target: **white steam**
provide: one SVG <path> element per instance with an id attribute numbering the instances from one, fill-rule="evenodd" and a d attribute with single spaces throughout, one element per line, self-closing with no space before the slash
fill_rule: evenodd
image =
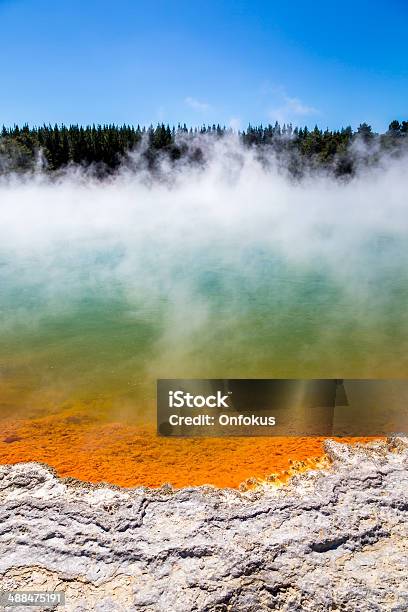
<path id="1" fill-rule="evenodd" d="M 403 159 L 369 171 L 346 183 L 325 176 L 309 178 L 295 184 L 272 167 L 266 170 L 250 150 L 243 150 L 232 136 L 214 144 L 210 160 L 205 170 L 186 167 L 175 176 L 167 169 L 172 181 L 147 183 L 142 175 L 124 171 L 112 180 L 100 182 L 76 171 L 68 172 L 56 181 L 51 181 L 44 175 L 4 178 L 0 184 L 0 251 L 17 263 L 20 258 L 34 258 L 40 272 L 52 265 L 54 259 L 72 261 L 78 252 L 121 249 L 120 261 L 106 273 L 133 276 L 137 286 L 143 271 L 137 267 L 148 259 L 156 267 L 157 281 L 172 283 L 174 279 L 166 277 L 173 258 L 183 253 L 193 257 L 202 250 L 217 249 L 219 258 L 230 265 L 245 266 L 242 256 L 249 247 L 263 248 L 305 266 L 317 259 L 338 277 L 345 273 L 353 278 L 359 271 L 358 262 L 363 258 L 367 241 L 381 236 L 404 241 L 408 234 L 407 160 Z M 58 276 L 58 268 L 51 273 Z"/>
<path id="2" fill-rule="evenodd" d="M 75 169 L 52 181 L 45 175 L 3 178 L 0 187 L 0 280 L 3 284 L 1 329 L 9 331 L 21 324 L 36 327 L 44 317 L 68 311 L 85 295 L 125 302 L 128 315 L 164 309 L 164 322 L 156 342 L 155 365 L 184 355 L 186 350 L 218 315 L 228 327 L 237 316 L 242 323 L 252 300 L 257 301 L 260 288 L 274 304 L 274 324 L 284 328 L 295 288 L 276 296 L 282 289 L 281 277 L 289 273 L 288 286 L 295 287 L 310 274 L 321 274 L 336 286 L 351 319 L 364 328 L 366 314 L 378 310 L 377 322 L 386 317 L 390 294 L 403 286 L 408 255 L 408 176 L 406 159 L 396 160 L 360 174 L 346 183 L 326 175 L 309 177 L 294 183 L 273 165 L 266 169 L 251 150 L 244 149 L 233 135 L 215 142 L 205 168 L 186 166 L 175 171 L 163 164 L 161 181 L 146 181 L 146 174 L 123 170 L 114 178 L 101 182 Z M 202 287 L 207 274 L 218 273 L 209 298 Z M 24 300 L 24 290 L 35 287 L 37 301 Z M 299 348 L 299 358 L 305 358 L 307 345 Z M 263 320 L 268 312 L 268 303 L 263 304 Z M 322 337 L 331 331 L 321 328 Z M 242 304 L 240 290 L 247 296 Z M 209 357 L 201 353 L 202 363 Z"/>

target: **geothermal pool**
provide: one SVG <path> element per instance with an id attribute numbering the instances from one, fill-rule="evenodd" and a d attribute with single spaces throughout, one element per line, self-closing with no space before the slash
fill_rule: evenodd
<path id="1" fill-rule="evenodd" d="M 154 436 L 156 378 L 406 378 L 408 373 L 408 232 L 405 207 L 406 173 L 393 165 L 379 177 L 361 177 L 350 185 L 339 185 L 331 179 L 317 179 L 296 187 L 277 174 L 267 173 L 244 155 L 232 178 L 219 158 L 202 174 L 182 176 L 174 186 L 144 184 L 135 176 L 122 176 L 105 185 L 69 174 L 53 184 L 45 178 L 16 179 L 0 184 L 0 462 L 40 460 L 56 468 L 61 475 L 131 486 L 139 484 L 158 486 L 166 481 L 178 486 L 207 483 L 236 487 L 244 480 L 288 469 L 291 460 L 305 460 L 322 454 L 321 439 L 168 440 Z"/>
<path id="2" fill-rule="evenodd" d="M 322 454 L 321 439 L 171 440 L 155 437 L 155 383 L 157 377 L 274 377 L 353 376 L 357 371 L 361 377 L 404 376 L 406 364 L 404 336 L 401 332 L 404 315 L 385 326 L 386 308 L 397 312 L 402 296 L 398 291 L 392 293 L 388 276 L 388 300 L 372 309 L 367 301 L 367 315 L 361 302 L 357 304 L 331 281 L 316 273 L 300 274 L 261 258 L 256 279 L 232 278 L 227 271 L 204 265 L 195 275 L 195 304 L 205 303 L 205 316 L 194 321 L 194 305 L 179 303 L 180 313 L 169 301 L 173 296 L 162 295 L 146 309 L 137 299 L 127 300 L 123 288 L 117 286 L 114 297 L 105 295 L 104 286 L 90 288 L 85 285 L 70 304 L 57 295 L 51 309 L 42 287 L 29 283 L 24 268 L 12 279 L 3 279 L 2 307 L 10 326 L 2 331 L 1 360 L 0 462 L 38 460 L 53 466 L 62 475 L 95 481 L 103 480 L 126 486 L 138 485 L 158 486 L 166 481 L 178 486 L 209 483 L 221 486 L 236 486 L 251 476 L 263 478 L 270 473 L 288 469 L 291 460 L 305 460 Z M 91 272 L 95 262 L 87 262 Z"/>

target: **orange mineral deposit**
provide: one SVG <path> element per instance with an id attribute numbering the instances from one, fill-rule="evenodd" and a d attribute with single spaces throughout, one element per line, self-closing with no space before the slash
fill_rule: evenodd
<path id="1" fill-rule="evenodd" d="M 255 479 L 267 479 L 270 474 L 281 474 L 284 478 L 293 465 L 306 469 L 318 464 L 315 459 L 323 456 L 323 438 L 268 438 L 176 439 L 157 437 L 154 424 L 139 425 L 122 422 L 110 422 L 93 420 L 84 414 L 67 411 L 32 419 L 8 418 L 0 421 L 0 463 L 11 464 L 19 462 L 34 461 L 45 463 L 54 468 L 61 477 L 71 477 L 90 482 L 103 482 L 128 487 L 140 486 L 159 487 L 165 483 L 170 483 L 175 487 L 196 486 L 208 484 L 220 487 L 239 487 L 241 483 Z M 341 439 L 350 442 L 358 439 Z"/>

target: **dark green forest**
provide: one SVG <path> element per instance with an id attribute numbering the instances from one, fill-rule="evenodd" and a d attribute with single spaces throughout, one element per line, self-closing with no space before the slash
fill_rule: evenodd
<path id="1" fill-rule="evenodd" d="M 185 124 L 174 127 L 161 123 L 154 127 L 103 125 L 82 126 L 76 125 L 44 125 L 40 127 L 19 126 L 7 127 L 3 126 L 0 137 L 0 174 L 39 170 L 52 173 L 73 165 L 89 168 L 101 178 L 116 172 L 122 167 L 147 167 L 153 172 L 161 166 L 159 162 L 165 158 L 171 163 L 205 164 L 212 139 L 221 139 L 232 133 L 232 129 L 216 125 L 188 128 Z M 384 134 L 375 133 L 368 124 L 362 123 L 354 132 L 350 126 L 337 131 L 293 127 L 291 124 L 250 126 L 237 134 L 244 147 L 253 148 L 260 159 L 267 163 L 272 159 L 292 175 L 300 175 L 307 169 L 326 169 L 338 176 L 353 175 L 359 166 L 377 163 L 384 155 L 399 156 L 408 151 L 408 121 L 393 120 Z"/>

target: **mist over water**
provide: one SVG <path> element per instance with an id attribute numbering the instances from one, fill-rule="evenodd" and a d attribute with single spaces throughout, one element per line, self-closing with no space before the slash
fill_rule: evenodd
<path id="1" fill-rule="evenodd" d="M 381 167 L 365 171 L 345 184 L 329 176 L 312 175 L 299 182 L 291 181 L 272 164 L 267 168 L 232 136 L 214 143 L 205 168 L 186 166 L 173 171 L 163 164 L 161 180 L 150 180 L 147 173 L 124 171 L 103 183 L 75 169 L 51 181 L 45 174 L 3 178 L 0 187 L 0 379 L 3 413 L 32 411 L 47 404 L 57 406 L 76 400 L 96 400 L 113 404 L 118 415 L 149 415 L 153 412 L 156 378 L 261 377 L 405 377 L 408 373 L 408 272 L 408 180 L 405 160 L 384 161 Z"/>

